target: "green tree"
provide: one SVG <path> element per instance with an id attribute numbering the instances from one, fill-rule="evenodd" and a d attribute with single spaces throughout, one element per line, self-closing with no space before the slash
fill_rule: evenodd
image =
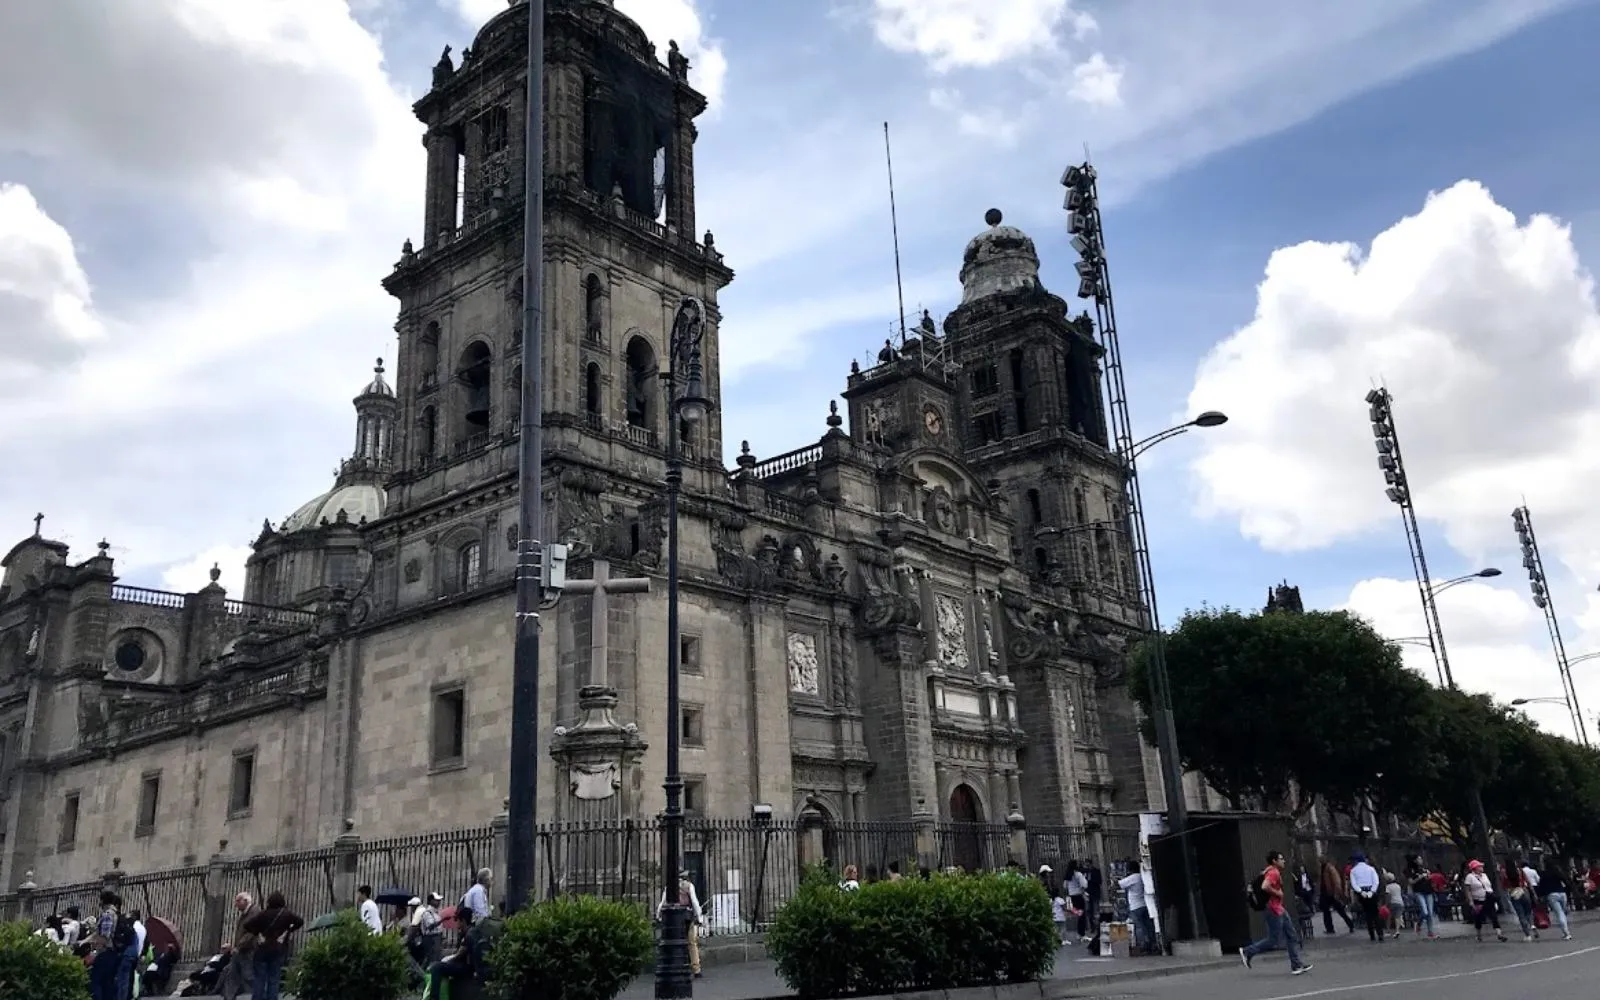
<path id="1" fill-rule="evenodd" d="M 1186 614 L 1164 641 L 1176 729 L 1185 767 L 1199 772 L 1236 806 L 1258 794 L 1271 802 L 1292 800 L 1295 812 L 1303 812 L 1319 797 L 1336 808 L 1350 809 L 1388 781 L 1400 785 L 1405 759 L 1425 733 L 1430 688 L 1423 679 L 1403 666 L 1398 649 L 1357 616 L 1341 611 L 1246 614 L 1230 609 L 1204 609 Z M 1152 644 L 1146 641 L 1135 651 L 1130 668 L 1130 690 L 1149 713 L 1148 674 Z"/>

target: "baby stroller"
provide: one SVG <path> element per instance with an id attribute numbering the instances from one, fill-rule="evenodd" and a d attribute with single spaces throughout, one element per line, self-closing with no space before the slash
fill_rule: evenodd
<path id="1" fill-rule="evenodd" d="M 213 956 L 199 969 L 189 975 L 176 995 L 182 997 L 202 997 L 216 995 L 222 972 L 229 963 L 231 955 L 219 953 Z"/>

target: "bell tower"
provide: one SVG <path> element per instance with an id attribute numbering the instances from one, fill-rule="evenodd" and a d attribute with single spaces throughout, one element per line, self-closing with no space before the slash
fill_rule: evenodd
<path id="1" fill-rule="evenodd" d="M 708 234 L 695 233 L 693 148 L 706 99 L 688 83 L 688 59 L 671 44 L 664 64 L 644 32 L 606 0 L 544 0 L 546 51 L 544 186 L 545 190 L 544 411 L 546 461 L 562 453 L 598 468 L 652 468 L 667 440 L 659 377 L 674 312 L 683 295 L 697 296 L 706 305 L 705 374 L 714 395 L 720 374 L 716 293 L 733 278 Z M 515 483 L 520 416 L 522 199 L 526 121 L 526 37 L 531 4 L 521 0 L 490 20 L 458 57 L 447 47 L 433 70 L 431 89 L 413 107 L 427 130 L 422 239 L 408 242 L 384 285 L 400 302 L 395 386 L 399 411 L 391 495 L 397 513 L 451 493 Z M 712 462 L 721 456 L 721 422 L 714 416 L 684 433 L 689 456 Z"/>

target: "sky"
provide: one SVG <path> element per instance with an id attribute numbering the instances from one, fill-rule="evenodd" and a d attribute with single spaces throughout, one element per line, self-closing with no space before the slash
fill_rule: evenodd
<path id="1" fill-rule="evenodd" d="M 1140 462 L 1162 620 L 1203 605 L 1257 608 L 1280 580 L 1299 586 L 1308 607 L 1352 608 L 1393 638 L 1425 633 L 1399 510 L 1385 501 L 1362 397 L 1378 383 L 1390 388 L 1430 568 L 1439 582 L 1493 566 L 1504 574 L 1451 587 L 1437 601 L 1456 681 L 1505 699 L 1560 695 L 1544 614 L 1532 604 L 1509 512 L 1530 507 L 1569 657 L 1600 649 L 1600 321 L 1591 269 L 1600 257 L 1600 193 L 1593 178 L 1600 71 L 1583 40 L 1600 36 L 1595 0 L 1215 0 L 615 0 L 658 44 L 678 40 L 712 106 L 701 121 L 696 166 L 698 216 L 739 276 L 721 296 L 726 439 L 768 457 L 814 441 L 850 366 L 881 346 L 897 315 L 883 125 L 890 124 L 906 311 L 942 315 L 958 302 L 960 253 L 992 206 L 1036 239 L 1046 284 L 1070 298 L 1074 283 L 1057 178 L 1088 152 L 1098 169 L 1135 432 L 1151 433 L 1213 408 L 1231 421 L 1165 442 Z M 34 513 L 81 557 L 104 537 L 126 582 L 192 591 L 215 561 L 237 595 L 250 538 L 323 489 L 353 444 L 352 398 L 394 346 L 394 303 L 377 284 L 423 221 L 421 127 L 410 113 L 444 44 L 460 50 L 506 0 L 58 0 L 0 9 L 0 550 L 31 531 Z M 1592 734 L 1600 704 L 1600 657 L 1573 668 Z M 1571 733 L 1564 707 L 1535 702 L 1528 712 L 1553 731 Z M 1430 652 L 1407 644 L 1409 663 L 1432 676 Z"/>

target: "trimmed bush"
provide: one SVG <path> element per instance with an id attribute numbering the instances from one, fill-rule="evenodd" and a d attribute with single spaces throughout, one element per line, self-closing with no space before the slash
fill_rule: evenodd
<path id="1" fill-rule="evenodd" d="M 489 988 L 500 1000 L 612 1000 L 651 963 L 654 947 L 653 927 L 641 907 L 579 895 L 538 903 L 509 918 L 487 958 Z"/>
<path id="2" fill-rule="evenodd" d="M 87 972 L 82 960 L 70 954 L 59 946 L 36 934 L 27 922 L 20 921 L 0 924 L 0 998 L 25 998 L 29 1000 L 81 1000 L 88 995 L 89 983 Z"/>
<path id="3" fill-rule="evenodd" d="M 810 871 L 797 894 L 780 910 L 766 937 L 766 949 L 776 962 L 779 975 L 805 1000 L 1015 983 L 1038 979 L 1050 972 L 1059 945 L 1047 895 L 1039 882 L 1013 873 L 945 876 L 868 884 L 851 893 L 841 890 L 831 872 Z"/>
<path id="4" fill-rule="evenodd" d="M 340 911 L 334 926 L 307 935 L 294 959 L 285 988 L 301 1000 L 396 1000 L 407 992 L 409 973 L 404 945 L 397 936 L 389 934 L 373 935 L 354 910 Z"/>

